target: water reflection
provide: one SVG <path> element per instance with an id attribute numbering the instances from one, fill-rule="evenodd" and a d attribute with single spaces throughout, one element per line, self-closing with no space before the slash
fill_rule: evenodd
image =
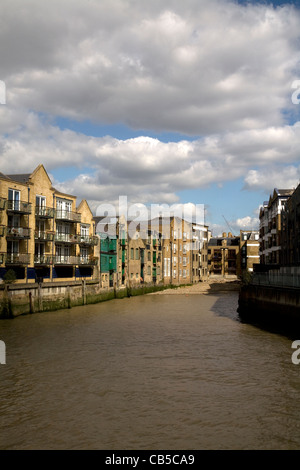
<path id="1" fill-rule="evenodd" d="M 237 314 L 237 292 L 220 295 L 172 295 L 135 297 L 56 312 L 36 314 L 0 323 L 1 335 L 7 346 L 7 366 L 1 366 L 0 449 L 261 449 L 296 449 L 300 446 L 299 417 L 299 370 L 291 361 L 291 343 L 287 338 L 269 333 L 238 321 Z"/>

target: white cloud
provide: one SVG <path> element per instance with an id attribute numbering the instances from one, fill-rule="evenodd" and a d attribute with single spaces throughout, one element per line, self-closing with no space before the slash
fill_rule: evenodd
<path id="1" fill-rule="evenodd" d="M 270 191 L 274 187 L 292 187 L 296 185 L 300 174 L 299 166 L 300 128 L 298 124 L 275 129 L 254 130 L 226 133 L 192 141 L 164 142 L 148 137 L 140 137 L 121 140 L 109 136 L 103 137 L 92 137 L 69 130 L 62 130 L 33 112 L 19 111 L 7 106 L 0 109 L 0 128 L 4 134 L 0 137 L 1 159 L 1 171 L 9 174 L 16 171 L 15 161 L 18 161 L 18 172 L 27 172 L 34 169 L 39 163 L 43 163 L 49 172 L 60 167 L 77 167 L 78 177 L 66 177 L 64 183 L 56 183 L 61 189 L 93 201 L 116 201 L 120 195 L 126 195 L 131 199 L 142 202 L 171 203 L 178 202 L 177 192 L 187 189 L 205 188 L 214 183 L 218 185 L 245 176 L 245 189 Z M 6 124 L 5 117 L 8 112 L 8 128 L 9 132 L 5 133 Z"/>
<path id="2" fill-rule="evenodd" d="M 89 200 L 95 209 L 100 202 L 117 202 L 120 195 L 127 195 L 132 202 L 179 204 L 178 192 L 187 189 L 205 188 L 214 183 L 220 186 L 227 181 L 244 178 L 246 190 L 265 190 L 270 193 L 274 187 L 290 187 L 298 184 L 300 172 L 300 122 L 290 126 L 286 119 L 300 110 L 291 102 L 292 84 L 297 77 L 300 58 L 299 46 L 300 12 L 289 5 L 278 8 L 268 5 L 239 5 L 235 2 L 220 0 L 152 1 L 140 0 L 54 0 L 50 3 L 30 0 L 3 0 L 0 4 L 0 31 L 1 79 L 6 82 L 7 104 L 0 107 L 0 171 L 8 173 L 17 172 L 28 172 L 42 162 L 50 173 L 60 167 L 77 167 L 77 177 L 66 177 L 64 182 L 53 182 L 61 189 Z M 92 137 L 70 130 L 62 130 L 54 124 L 57 116 L 108 124 L 124 124 L 136 129 L 164 132 L 173 131 L 196 138 L 177 142 L 164 142 L 146 136 L 124 140 L 111 137 Z"/>
<path id="3" fill-rule="evenodd" d="M 274 188 L 283 189 L 289 189 L 296 188 L 300 182 L 300 165 L 297 166 L 291 165 L 283 167 L 284 166 L 275 165 L 270 167 L 259 170 L 249 170 L 245 178 L 245 189 L 256 190 L 260 190 L 262 189 L 268 194 L 272 193 Z"/>
<path id="4" fill-rule="evenodd" d="M 194 135 L 255 128 L 261 129 L 268 125 L 280 126 L 284 121 L 281 111 L 284 107 L 291 107 L 291 86 L 300 56 L 297 40 L 300 28 L 300 14 L 290 6 L 274 9 L 271 5 L 242 6 L 226 0 L 199 1 L 187 0 L 183 3 L 172 0 L 157 2 L 126 0 L 93 1 L 75 0 L 54 0 L 49 4 L 35 0 L 27 0 L 25 8 L 22 0 L 3 0 L 0 5 L 1 28 L 0 32 L 1 78 L 6 81 L 8 101 L 15 105 L 46 113 L 80 119 L 92 119 L 98 122 L 124 123 L 135 128 L 174 131 Z"/>

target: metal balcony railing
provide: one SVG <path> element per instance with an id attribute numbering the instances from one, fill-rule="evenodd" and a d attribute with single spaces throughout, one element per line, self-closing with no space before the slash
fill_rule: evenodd
<path id="1" fill-rule="evenodd" d="M 98 244 L 99 238 L 96 236 L 91 236 L 79 235 L 79 241 L 78 243 L 82 245 L 86 245 L 95 246 Z"/>
<path id="2" fill-rule="evenodd" d="M 35 213 L 36 217 L 41 218 L 53 218 L 55 214 L 55 209 L 53 208 L 40 206 L 36 206 L 35 211 Z"/>
<path id="3" fill-rule="evenodd" d="M 98 258 L 94 257 L 79 256 L 79 265 L 96 266 L 98 263 Z"/>
<path id="4" fill-rule="evenodd" d="M 8 266 L 10 264 L 17 265 L 28 265 L 30 262 L 30 255 L 26 253 L 9 253 L 5 254 L 5 262 Z"/>
<path id="5" fill-rule="evenodd" d="M 78 256 L 59 255 L 55 255 L 53 258 L 53 264 L 56 265 L 62 265 L 69 266 L 78 265 L 80 261 L 80 257 Z"/>
<path id="6" fill-rule="evenodd" d="M 8 200 L 6 203 L 7 211 L 11 212 L 15 212 L 25 214 L 31 214 L 32 210 L 32 204 L 28 202 L 17 200 Z"/>
<path id="7" fill-rule="evenodd" d="M 73 256 L 55 255 L 53 258 L 53 264 L 56 265 L 73 266 L 77 265 L 96 266 L 98 263 L 98 258 L 94 257 L 86 256 Z"/>
<path id="8" fill-rule="evenodd" d="M 76 243 L 80 243 L 80 236 L 76 234 L 57 233 L 55 235 L 55 241 L 58 242 L 71 243 L 75 244 Z"/>
<path id="9" fill-rule="evenodd" d="M 31 229 L 27 227 L 21 227 L 9 226 L 7 227 L 6 228 L 6 237 L 10 239 L 12 238 L 19 239 L 30 239 Z"/>
<path id="10" fill-rule="evenodd" d="M 42 231 L 36 230 L 35 233 L 35 240 L 46 241 L 53 241 L 54 239 L 54 233 L 52 232 L 46 231 Z"/>
<path id="11" fill-rule="evenodd" d="M 52 256 L 50 255 L 35 255 L 34 258 L 34 264 L 39 265 L 51 265 L 52 263 Z"/>
<path id="12" fill-rule="evenodd" d="M 81 214 L 76 212 L 60 209 L 56 209 L 55 214 L 55 218 L 58 220 L 64 220 L 77 223 L 77 222 L 81 222 Z"/>

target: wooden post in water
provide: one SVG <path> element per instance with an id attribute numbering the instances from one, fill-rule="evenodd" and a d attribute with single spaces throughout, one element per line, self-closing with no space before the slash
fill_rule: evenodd
<path id="1" fill-rule="evenodd" d="M 71 308 L 71 296 L 70 289 L 70 285 L 68 285 L 67 288 L 67 307 L 70 308 Z"/>
<path id="2" fill-rule="evenodd" d="M 32 296 L 32 292 L 30 290 L 29 295 L 29 309 L 30 313 L 34 313 L 34 308 Z"/>
<path id="3" fill-rule="evenodd" d="M 42 311 L 43 310 L 42 295 L 42 287 L 40 282 L 38 285 L 38 307 L 39 311 Z"/>
<path id="4" fill-rule="evenodd" d="M 82 283 L 82 295 L 83 305 L 86 305 L 86 280 L 83 280 Z"/>

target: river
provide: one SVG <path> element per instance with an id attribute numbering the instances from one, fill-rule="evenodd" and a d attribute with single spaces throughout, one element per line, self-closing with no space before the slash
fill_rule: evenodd
<path id="1" fill-rule="evenodd" d="M 300 366 L 292 363 L 292 338 L 272 333 L 239 321 L 237 312 L 238 292 L 209 295 L 145 295 L 53 312 L 28 315 L 0 321 L 0 339 L 6 343 L 6 364 L 0 364 L 1 389 L 0 416 L 0 449 L 62 449 L 149 450 L 296 449 L 300 449 Z"/>

